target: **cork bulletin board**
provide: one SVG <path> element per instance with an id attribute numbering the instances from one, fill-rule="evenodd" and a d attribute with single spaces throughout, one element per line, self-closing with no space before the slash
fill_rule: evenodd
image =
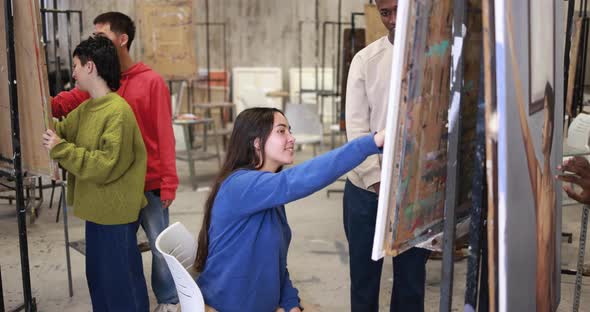
<path id="1" fill-rule="evenodd" d="M 197 68 L 195 42 L 195 32 L 193 24 L 193 1 L 187 0 L 139 0 L 135 3 L 138 19 L 138 28 L 141 41 L 141 49 L 142 61 L 148 65 L 167 80 L 182 80 L 193 79 L 197 77 Z"/>

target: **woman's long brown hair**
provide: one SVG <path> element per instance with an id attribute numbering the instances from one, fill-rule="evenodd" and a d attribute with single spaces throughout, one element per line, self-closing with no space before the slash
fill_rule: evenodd
<path id="1" fill-rule="evenodd" d="M 238 115 L 235 121 L 233 130 L 227 146 L 227 151 L 225 159 L 220 171 L 216 178 L 211 191 L 206 201 L 204 215 L 202 225 L 198 237 L 198 247 L 195 262 L 195 270 L 201 273 L 204 269 L 208 255 L 209 237 L 208 232 L 210 227 L 212 208 L 219 189 L 222 183 L 230 174 L 239 169 L 260 169 L 264 164 L 264 147 L 267 139 L 272 131 L 275 113 L 284 114 L 279 110 L 274 108 L 256 107 L 245 110 Z M 254 145 L 255 139 L 259 139 L 260 154 L 256 150 Z M 262 159 L 258 158 L 261 154 Z"/>

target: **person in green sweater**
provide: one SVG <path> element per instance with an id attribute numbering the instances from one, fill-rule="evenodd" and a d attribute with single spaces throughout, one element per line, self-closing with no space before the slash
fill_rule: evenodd
<path id="1" fill-rule="evenodd" d="M 67 115 L 65 119 L 55 124 L 55 131 L 47 130 L 43 135 L 43 144 L 50 152 L 50 156 L 68 171 L 68 185 L 67 202 L 74 207 L 74 215 L 85 220 L 86 248 L 86 276 L 94 311 L 149 311 L 149 302 L 140 251 L 137 246 L 136 232 L 138 228 L 139 212 L 147 203 L 143 190 L 147 163 L 146 149 L 132 109 L 115 91 L 120 87 L 120 67 L 115 47 L 109 39 L 101 37 L 92 37 L 79 43 L 73 54 L 73 76 L 79 89 L 87 91 L 91 97 Z"/>

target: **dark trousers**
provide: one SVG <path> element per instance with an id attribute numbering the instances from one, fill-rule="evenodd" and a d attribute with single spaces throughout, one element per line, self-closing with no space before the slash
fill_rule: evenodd
<path id="1" fill-rule="evenodd" d="M 138 227 L 138 222 L 118 225 L 100 225 L 86 220 L 86 276 L 92 303 L 93 311 L 124 312 L 149 312 L 149 301 L 140 252 L 137 246 L 136 234 Z"/>
<path id="2" fill-rule="evenodd" d="M 349 246 L 350 274 L 351 286 L 351 312 L 366 312 L 379 311 L 379 293 L 383 259 L 374 262 L 371 257 L 378 204 L 378 196 L 374 193 L 357 187 L 347 180 L 344 191 L 343 210 L 344 227 Z M 424 305 L 426 270 L 426 264 L 430 251 L 419 248 L 412 248 L 393 258 L 393 289 L 391 297 L 390 311 L 401 312 L 419 312 L 424 311 Z"/>

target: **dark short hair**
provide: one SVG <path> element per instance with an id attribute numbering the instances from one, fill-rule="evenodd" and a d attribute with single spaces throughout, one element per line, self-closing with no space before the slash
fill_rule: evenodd
<path id="1" fill-rule="evenodd" d="M 108 38 L 102 37 L 91 37 L 79 43 L 73 53 L 73 57 L 78 57 L 82 65 L 85 65 L 88 61 L 92 61 L 95 65 L 99 76 L 104 79 L 110 89 L 114 91 L 118 90 L 120 85 L 120 66 L 116 49 L 113 43 Z"/>
<path id="2" fill-rule="evenodd" d="M 94 25 L 99 24 L 110 24 L 110 30 L 116 33 L 121 34 L 127 34 L 128 37 L 127 48 L 129 50 L 135 36 L 136 29 L 133 20 L 128 16 L 122 13 L 118 12 L 107 12 L 97 16 L 93 22 Z"/>

